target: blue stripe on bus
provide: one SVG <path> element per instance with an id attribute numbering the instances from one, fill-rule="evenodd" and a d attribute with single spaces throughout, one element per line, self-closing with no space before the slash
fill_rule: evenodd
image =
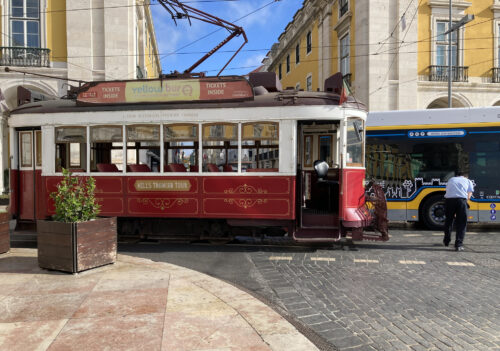
<path id="1" fill-rule="evenodd" d="M 500 133 L 500 131 L 473 131 L 469 132 L 469 134 L 496 134 Z"/>
<path id="2" fill-rule="evenodd" d="M 388 137 L 397 136 L 406 136 L 406 134 L 367 134 L 367 137 L 385 137 L 390 136 Z"/>

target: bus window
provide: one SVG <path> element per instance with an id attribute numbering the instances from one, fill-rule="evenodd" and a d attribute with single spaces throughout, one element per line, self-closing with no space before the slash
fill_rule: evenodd
<path id="1" fill-rule="evenodd" d="M 127 172 L 160 172 L 160 125 L 129 125 L 126 127 L 127 137 Z"/>
<path id="2" fill-rule="evenodd" d="M 176 124 L 174 125 L 164 125 L 164 137 L 165 171 L 170 172 L 174 172 L 183 171 L 180 167 L 174 165 L 182 165 L 185 171 L 189 171 L 198 172 L 198 130 L 199 129 L 198 125 L 192 124 Z"/>
<path id="3" fill-rule="evenodd" d="M 279 123 L 247 123 L 242 126 L 242 171 L 257 171 L 261 170 L 278 172 L 279 166 Z"/>
<path id="4" fill-rule="evenodd" d="M 94 126 L 90 128 L 91 158 L 91 171 L 98 171 L 98 164 L 106 165 L 110 165 L 114 164 L 121 172 L 123 169 L 123 130 L 122 126 Z"/>
<path id="5" fill-rule="evenodd" d="M 500 199 L 500 184 L 498 180 L 500 177 L 500 142 L 495 139 L 495 134 L 481 134 L 476 136 L 471 137 L 475 150 L 470 153 L 470 165 L 469 176 L 476 184 L 473 197 L 483 199 Z"/>
<path id="6" fill-rule="evenodd" d="M 237 124 L 224 124 L 211 124 L 203 125 L 203 147 L 202 151 L 203 165 L 202 163 L 203 172 L 226 171 L 237 171 L 238 165 L 238 131 Z"/>
<path id="7" fill-rule="evenodd" d="M 87 149 L 86 146 L 86 127 L 57 127 L 55 130 L 56 156 L 56 164 L 55 166 L 56 172 L 61 172 L 63 168 L 76 171 L 86 171 L 87 154 L 86 156 Z"/>
<path id="8" fill-rule="evenodd" d="M 363 167 L 364 161 L 364 132 L 363 123 L 362 119 L 356 118 L 350 118 L 347 122 L 346 162 L 346 166 L 357 167 Z"/>

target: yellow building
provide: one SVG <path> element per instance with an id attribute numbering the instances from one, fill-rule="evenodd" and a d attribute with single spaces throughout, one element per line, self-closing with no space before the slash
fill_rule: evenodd
<path id="1" fill-rule="evenodd" d="M 445 32 L 449 29 L 449 0 L 305 0 L 303 4 L 264 60 L 265 69 L 279 74 L 283 86 L 311 90 L 323 89 L 325 79 L 340 71 L 351 84 L 355 97 L 368 106 L 370 111 L 437 108 L 448 107 L 448 79 L 449 75 L 448 54 L 450 46 L 449 37 Z M 457 23 L 466 15 L 474 15 L 474 19 L 452 32 L 451 49 L 452 65 L 451 72 L 452 84 L 451 95 L 453 107 L 491 106 L 500 104 L 500 0 L 477 0 L 473 1 L 451 0 L 452 23 Z"/>
<path id="2" fill-rule="evenodd" d="M 0 37 L 0 102 L 2 110 L 11 109 L 26 102 L 58 98 L 67 95 L 70 86 L 78 87 L 79 81 L 116 80 L 143 78 L 155 78 L 159 76 L 161 69 L 149 0 L 0 0 L 0 25 L 2 33 Z M 5 114 L 0 122 L 0 164 L 3 170 L 7 168 L 7 127 Z M 4 172 L 0 172 L 0 194 L 7 188 Z M 5 72 L 5 67 L 9 68 L 11 72 Z"/>

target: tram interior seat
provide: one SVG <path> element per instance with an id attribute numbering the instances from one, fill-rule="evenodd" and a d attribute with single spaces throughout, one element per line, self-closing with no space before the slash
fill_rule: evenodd
<path id="1" fill-rule="evenodd" d="M 223 165 L 223 172 L 233 172 L 233 167 L 231 165 L 227 164 L 225 165 Z"/>
<path id="2" fill-rule="evenodd" d="M 151 172 L 151 170 L 148 165 L 144 164 L 129 164 L 131 165 L 127 165 L 127 171 L 130 172 Z"/>
<path id="3" fill-rule="evenodd" d="M 209 172 L 220 172 L 219 168 L 216 164 L 210 163 L 208 165 L 207 163 L 207 168 Z"/>
<path id="4" fill-rule="evenodd" d="M 98 163 L 97 166 L 97 170 L 100 172 L 120 172 L 120 171 L 116 165 L 111 163 L 112 164 L 102 163 Z"/>
<path id="5" fill-rule="evenodd" d="M 166 166 L 168 172 L 186 172 L 186 167 L 181 163 L 177 164 L 171 163 Z"/>
<path id="6" fill-rule="evenodd" d="M 199 167 L 196 165 L 190 165 L 190 172 L 199 172 Z"/>

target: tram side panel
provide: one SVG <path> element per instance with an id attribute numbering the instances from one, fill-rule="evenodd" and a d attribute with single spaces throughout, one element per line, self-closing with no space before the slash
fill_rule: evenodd
<path id="1" fill-rule="evenodd" d="M 96 180 L 96 197 L 101 206 L 101 216 L 136 217 L 169 218 L 219 218 L 264 219 L 295 220 L 295 177 L 291 176 L 219 176 L 215 177 L 191 176 L 182 177 L 162 176 L 147 177 L 133 176 L 105 176 L 93 175 Z M 62 178 L 57 176 L 45 177 L 45 193 L 49 194 L 56 190 L 56 186 Z M 54 214 L 54 203 L 50 196 L 45 196 L 45 212 L 41 218 Z"/>

